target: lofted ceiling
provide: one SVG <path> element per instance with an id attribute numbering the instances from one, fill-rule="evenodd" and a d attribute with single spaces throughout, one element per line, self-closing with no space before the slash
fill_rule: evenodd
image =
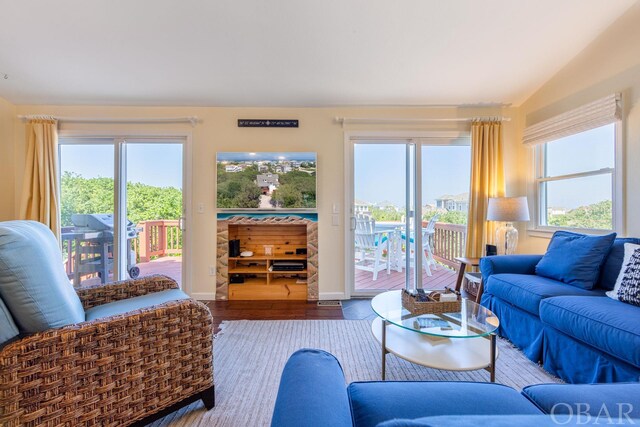
<path id="1" fill-rule="evenodd" d="M 285 106 L 296 107 L 505 103 L 520 104 L 625 12 L 636 0 L 209 0 L 62 0 L 56 1 L 0 0 L 0 73 L 7 73 L 8 79 L 0 78 L 0 96 L 16 104 L 176 105 L 229 106 Z"/>

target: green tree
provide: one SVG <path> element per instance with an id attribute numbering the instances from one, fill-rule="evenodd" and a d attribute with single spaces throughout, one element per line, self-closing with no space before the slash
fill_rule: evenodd
<path id="1" fill-rule="evenodd" d="M 429 221 L 433 216 L 438 215 L 438 222 L 444 223 L 455 224 L 459 224 L 463 225 L 467 224 L 467 212 L 459 211 L 448 211 L 444 209 L 433 209 L 426 211 L 423 215 L 423 221 Z"/>
<path id="2" fill-rule="evenodd" d="M 255 182 L 258 172 L 257 166 L 253 165 L 240 172 L 226 172 L 225 167 L 227 165 L 217 164 L 217 171 L 218 182 L 217 191 L 217 204 L 218 208 L 258 208 L 261 191 Z"/>
<path id="3" fill-rule="evenodd" d="M 573 228 L 602 229 L 612 229 L 612 201 L 608 200 L 593 204 L 576 208 L 569 211 L 563 215 L 549 215 L 547 221 L 550 226 Z"/>
<path id="4" fill-rule="evenodd" d="M 391 222 L 397 222 L 402 221 L 403 215 L 404 217 L 404 212 L 400 212 L 390 207 L 384 208 L 372 207 L 370 211 L 371 215 L 376 221 Z"/>
<path id="5" fill-rule="evenodd" d="M 110 178 L 85 178 L 78 174 L 65 171 L 61 180 L 61 214 L 62 226 L 73 226 L 71 219 L 72 214 L 113 213 L 114 201 L 114 180 Z M 136 224 L 144 220 L 179 219 L 182 214 L 182 191 L 174 187 L 156 187 L 140 183 L 127 183 L 127 217 Z"/>

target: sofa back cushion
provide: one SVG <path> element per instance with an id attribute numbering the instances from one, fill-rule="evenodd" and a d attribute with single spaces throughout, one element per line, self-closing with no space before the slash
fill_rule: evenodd
<path id="1" fill-rule="evenodd" d="M 58 242 L 52 232 L 43 224 L 33 221 L 9 221 L 0 223 L 0 295 L 11 313 L 21 333 L 33 333 L 85 321 L 85 315 L 82 305 L 64 270 Z"/>
<path id="2" fill-rule="evenodd" d="M 599 278 L 601 268 L 615 240 L 616 233 L 599 236 L 593 236 L 563 231 L 556 231 L 553 236 L 545 254 L 536 267 L 536 274 L 545 277 L 557 280 L 567 284 L 585 289 L 590 289 L 594 288 Z"/>
<path id="3" fill-rule="evenodd" d="M 625 252 L 624 247 L 625 243 L 630 243 L 640 245 L 640 238 L 616 238 L 602 267 L 598 284 L 598 287 L 608 290 L 613 290 L 617 279 L 622 267 Z"/>
<path id="4" fill-rule="evenodd" d="M 1 298 L 0 300 L 0 345 L 14 338 L 19 335 L 19 332 L 13 318 Z"/>

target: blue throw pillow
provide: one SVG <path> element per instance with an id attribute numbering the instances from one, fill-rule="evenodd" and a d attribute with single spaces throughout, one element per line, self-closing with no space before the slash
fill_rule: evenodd
<path id="1" fill-rule="evenodd" d="M 556 231 L 552 238 L 546 253 L 536 266 L 535 271 L 537 275 L 557 280 L 570 285 L 585 289 L 592 289 L 598 281 L 601 268 L 615 240 L 616 233 L 600 236 L 592 236 L 564 231 Z"/>

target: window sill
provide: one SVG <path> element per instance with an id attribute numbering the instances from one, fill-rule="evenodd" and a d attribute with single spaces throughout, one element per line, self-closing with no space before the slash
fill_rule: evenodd
<path id="1" fill-rule="evenodd" d="M 530 229 L 529 229 L 527 231 L 527 235 L 530 237 L 545 238 L 550 239 L 555 231 L 555 230 Z"/>

